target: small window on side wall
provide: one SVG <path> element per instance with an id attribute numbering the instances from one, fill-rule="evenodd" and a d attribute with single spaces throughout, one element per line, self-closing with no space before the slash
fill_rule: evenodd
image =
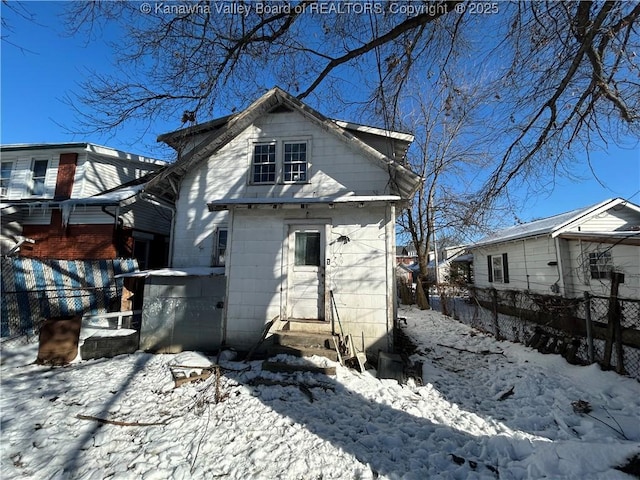
<path id="1" fill-rule="evenodd" d="M 11 175 L 13 170 L 13 162 L 3 161 L 5 162 L 1 162 L 0 181 L 0 197 L 4 197 L 8 196 L 11 179 Z"/>
<path id="2" fill-rule="evenodd" d="M 610 279 L 613 268 L 613 264 L 610 250 L 591 252 L 588 255 L 590 275 L 590 279 Z"/>
<path id="3" fill-rule="evenodd" d="M 488 277 L 488 281 L 494 283 L 509 283 L 508 257 L 506 252 L 500 255 L 491 255 L 487 256 Z"/>
<path id="4" fill-rule="evenodd" d="M 217 230 L 215 239 L 214 252 L 212 260 L 212 266 L 223 266 L 225 265 L 227 245 L 228 231 L 225 227 Z"/>

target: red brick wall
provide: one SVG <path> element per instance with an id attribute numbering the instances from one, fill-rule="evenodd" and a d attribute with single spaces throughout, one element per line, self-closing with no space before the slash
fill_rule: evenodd
<path id="1" fill-rule="evenodd" d="M 101 225 L 68 225 L 66 228 L 62 226 L 61 211 L 53 210 L 51 225 L 25 225 L 23 229 L 23 236 L 36 240 L 34 244 L 23 244 L 20 251 L 21 256 L 36 258 L 46 258 L 66 260 L 101 259 L 112 259 L 120 256 L 115 241 L 113 224 Z"/>
<path id="2" fill-rule="evenodd" d="M 62 153 L 59 158 L 59 164 L 54 198 L 57 200 L 67 199 L 71 197 L 76 169 L 78 154 L 76 153 Z"/>

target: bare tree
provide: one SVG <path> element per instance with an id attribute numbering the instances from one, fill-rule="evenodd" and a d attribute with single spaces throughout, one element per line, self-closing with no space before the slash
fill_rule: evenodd
<path id="1" fill-rule="evenodd" d="M 576 149 L 587 153 L 592 142 L 616 142 L 628 135 L 639 137 L 640 100 L 639 63 L 635 57 L 640 45 L 638 30 L 640 4 L 632 2 L 598 1 L 566 2 L 470 2 L 464 1 L 382 2 L 244 2 L 198 2 L 188 3 L 76 2 L 69 14 L 78 35 L 104 22 L 117 22 L 127 31 L 126 42 L 117 46 L 118 60 L 114 74 L 93 74 L 84 84 L 82 93 L 69 100 L 89 130 L 114 130 L 132 119 L 151 122 L 155 120 L 194 121 L 232 112 L 276 83 L 309 102 L 322 103 L 323 111 L 343 112 L 347 106 L 378 115 L 390 129 L 403 123 L 399 113 L 407 110 L 406 101 L 428 80 L 446 76 L 451 61 L 465 59 L 468 67 L 456 71 L 485 100 L 481 110 L 488 122 L 466 137 L 470 144 L 484 143 L 486 158 L 493 158 L 475 199 L 485 205 L 518 180 L 535 181 L 536 175 L 547 175 L 565 166 Z M 423 200 L 435 197 L 427 188 Z"/>
<path id="2" fill-rule="evenodd" d="M 490 137 L 477 135 L 477 129 L 482 127 L 482 110 L 486 100 L 475 85 L 458 75 L 451 64 L 450 75 L 441 75 L 436 83 L 424 82 L 422 87 L 411 97 L 411 101 L 402 104 L 412 106 L 411 114 L 407 115 L 408 128 L 416 134 L 414 149 L 410 152 L 409 161 L 411 168 L 422 176 L 424 183 L 400 217 L 399 224 L 405 234 L 409 236 L 417 252 L 419 270 L 416 297 L 419 308 L 429 308 L 428 295 L 429 284 L 433 282 L 428 275 L 429 252 L 434 249 L 436 231 L 440 232 L 440 237 L 458 235 L 463 230 L 467 232 L 484 224 L 487 206 L 473 199 L 471 193 L 473 189 L 472 182 L 481 170 L 489 165 L 491 160 L 485 153 Z M 471 135 L 475 141 L 469 141 Z"/>
<path id="3" fill-rule="evenodd" d="M 383 116 L 389 127 L 396 125 L 404 100 L 420 86 L 413 80 L 419 77 L 436 78 L 446 73 L 448 60 L 464 51 L 468 59 L 468 78 L 478 81 L 479 92 L 496 91 L 493 102 L 485 106 L 484 115 L 490 119 L 481 135 L 490 132 L 496 143 L 486 152 L 496 158 L 481 192 L 488 200 L 500 194 L 516 178 L 554 170 L 565 161 L 571 148 L 588 147 L 594 138 L 608 142 L 629 134 L 637 136 L 640 111 L 639 65 L 635 58 L 640 43 L 637 32 L 640 3 L 615 1 L 474 3 L 462 1 L 386 2 L 248 2 L 153 3 L 115 2 L 77 2 L 69 13 L 76 30 L 96 28 L 100 22 L 117 22 L 127 30 L 125 44 L 119 44 L 117 70 L 111 75 L 91 75 L 76 98 L 71 99 L 84 123 L 93 130 L 111 130 L 130 120 L 203 119 L 236 109 L 275 83 L 303 98 L 343 100 L 332 105 L 336 109 L 355 104 Z"/>

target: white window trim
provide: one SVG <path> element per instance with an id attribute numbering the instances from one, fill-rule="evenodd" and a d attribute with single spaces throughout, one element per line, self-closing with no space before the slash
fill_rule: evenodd
<path id="1" fill-rule="evenodd" d="M 229 249 L 229 230 L 226 224 L 219 225 L 214 231 L 213 248 L 211 262 L 211 267 L 221 267 L 226 265 L 227 261 L 226 254 Z M 226 240 L 225 253 L 225 261 L 220 263 L 220 232 L 225 231 L 227 236 Z"/>
<path id="2" fill-rule="evenodd" d="M 594 250 L 591 250 L 586 253 L 586 257 L 587 273 L 586 277 L 588 282 L 594 281 L 602 281 L 604 280 L 609 281 L 611 278 L 611 273 L 614 269 L 613 257 L 609 249 L 600 250 L 599 248 Z M 597 269 L 598 274 L 597 278 L 593 276 L 594 272 L 591 261 L 593 256 L 595 256 L 596 263 L 594 265 Z"/>
<path id="3" fill-rule="evenodd" d="M 16 165 L 16 161 L 14 160 L 5 159 L 0 162 L 2 164 L 10 164 L 11 167 L 8 179 L 7 177 L 8 182 L 6 186 L 6 192 L 2 194 L 2 187 L 0 187 L 0 198 L 6 198 L 10 196 L 11 186 L 15 170 Z"/>
<path id="4" fill-rule="evenodd" d="M 510 284 L 509 267 L 509 262 L 506 251 L 505 253 L 500 253 L 492 254 L 487 256 L 489 265 L 487 265 L 488 270 L 487 274 L 489 283 L 500 284 Z M 496 267 L 500 272 L 500 277 L 498 280 L 496 277 Z M 498 267 L 495 266 L 495 260 L 499 259 L 500 266 Z"/>
<path id="5" fill-rule="evenodd" d="M 492 267 L 492 277 L 494 283 L 504 283 L 504 269 L 502 257 L 501 255 L 496 255 L 491 257 Z"/>
<path id="6" fill-rule="evenodd" d="M 51 168 L 51 159 L 47 157 L 33 157 L 31 160 L 31 164 L 30 168 L 28 185 L 27 196 L 36 197 L 43 197 L 47 195 L 47 179 L 49 172 Z M 34 175 L 36 162 L 40 162 L 41 161 L 46 161 L 47 163 L 46 169 L 43 177 L 37 177 L 43 179 L 43 190 L 41 194 L 35 193 L 35 181 L 36 177 Z"/>
<path id="7" fill-rule="evenodd" d="M 249 160 L 248 185 L 253 185 L 257 186 L 264 185 L 297 185 L 310 184 L 311 171 L 312 165 L 311 159 L 312 145 L 312 137 L 295 137 L 283 137 L 275 139 L 271 138 L 252 138 L 248 140 Z M 306 176 L 305 180 L 299 181 L 284 181 L 284 160 L 285 144 L 297 144 L 306 144 Z M 254 153 L 256 145 L 275 145 L 275 182 L 254 182 Z"/>
<path id="8" fill-rule="evenodd" d="M 278 143 L 274 141 L 256 141 L 251 143 L 250 154 L 250 165 L 249 178 L 250 184 L 257 185 L 270 185 L 278 183 Z M 261 181 L 255 181 L 255 175 L 254 168 L 258 165 L 270 165 L 268 164 L 258 164 L 254 162 L 255 158 L 255 148 L 258 146 L 269 146 L 271 145 L 275 146 L 275 152 L 274 154 L 275 160 L 274 164 L 275 168 L 274 182 L 268 181 L 265 182 Z"/>

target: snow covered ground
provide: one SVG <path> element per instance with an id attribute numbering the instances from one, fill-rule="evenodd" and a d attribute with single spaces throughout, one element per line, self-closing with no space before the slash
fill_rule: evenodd
<path id="1" fill-rule="evenodd" d="M 217 390 L 215 377 L 175 388 L 170 365 L 208 366 L 213 360 L 191 352 L 175 355 L 136 354 L 89 361 L 77 361 L 66 367 L 34 366 L 38 345 L 3 344 L 1 374 L 1 478 L 66 479 L 355 479 L 394 478 L 416 479 L 633 478 L 614 468 L 640 453 L 640 382 L 592 367 L 571 366 L 558 356 L 543 355 L 521 345 L 496 341 L 436 312 L 404 308 L 400 314 L 408 319 L 404 331 L 419 347 L 412 360 L 422 362 L 423 385 L 412 381 L 400 386 L 395 380 L 377 380 L 374 371 L 359 373 L 315 356 L 314 364 L 337 366 L 337 376 L 302 373 L 289 376 L 261 371 L 261 362 L 220 361 L 223 367 Z M 574 411 L 572 403 L 581 400 L 593 410 L 586 414 Z M 291 385 L 266 384 L 269 380 Z M 289 362 L 305 361 L 283 356 Z"/>

